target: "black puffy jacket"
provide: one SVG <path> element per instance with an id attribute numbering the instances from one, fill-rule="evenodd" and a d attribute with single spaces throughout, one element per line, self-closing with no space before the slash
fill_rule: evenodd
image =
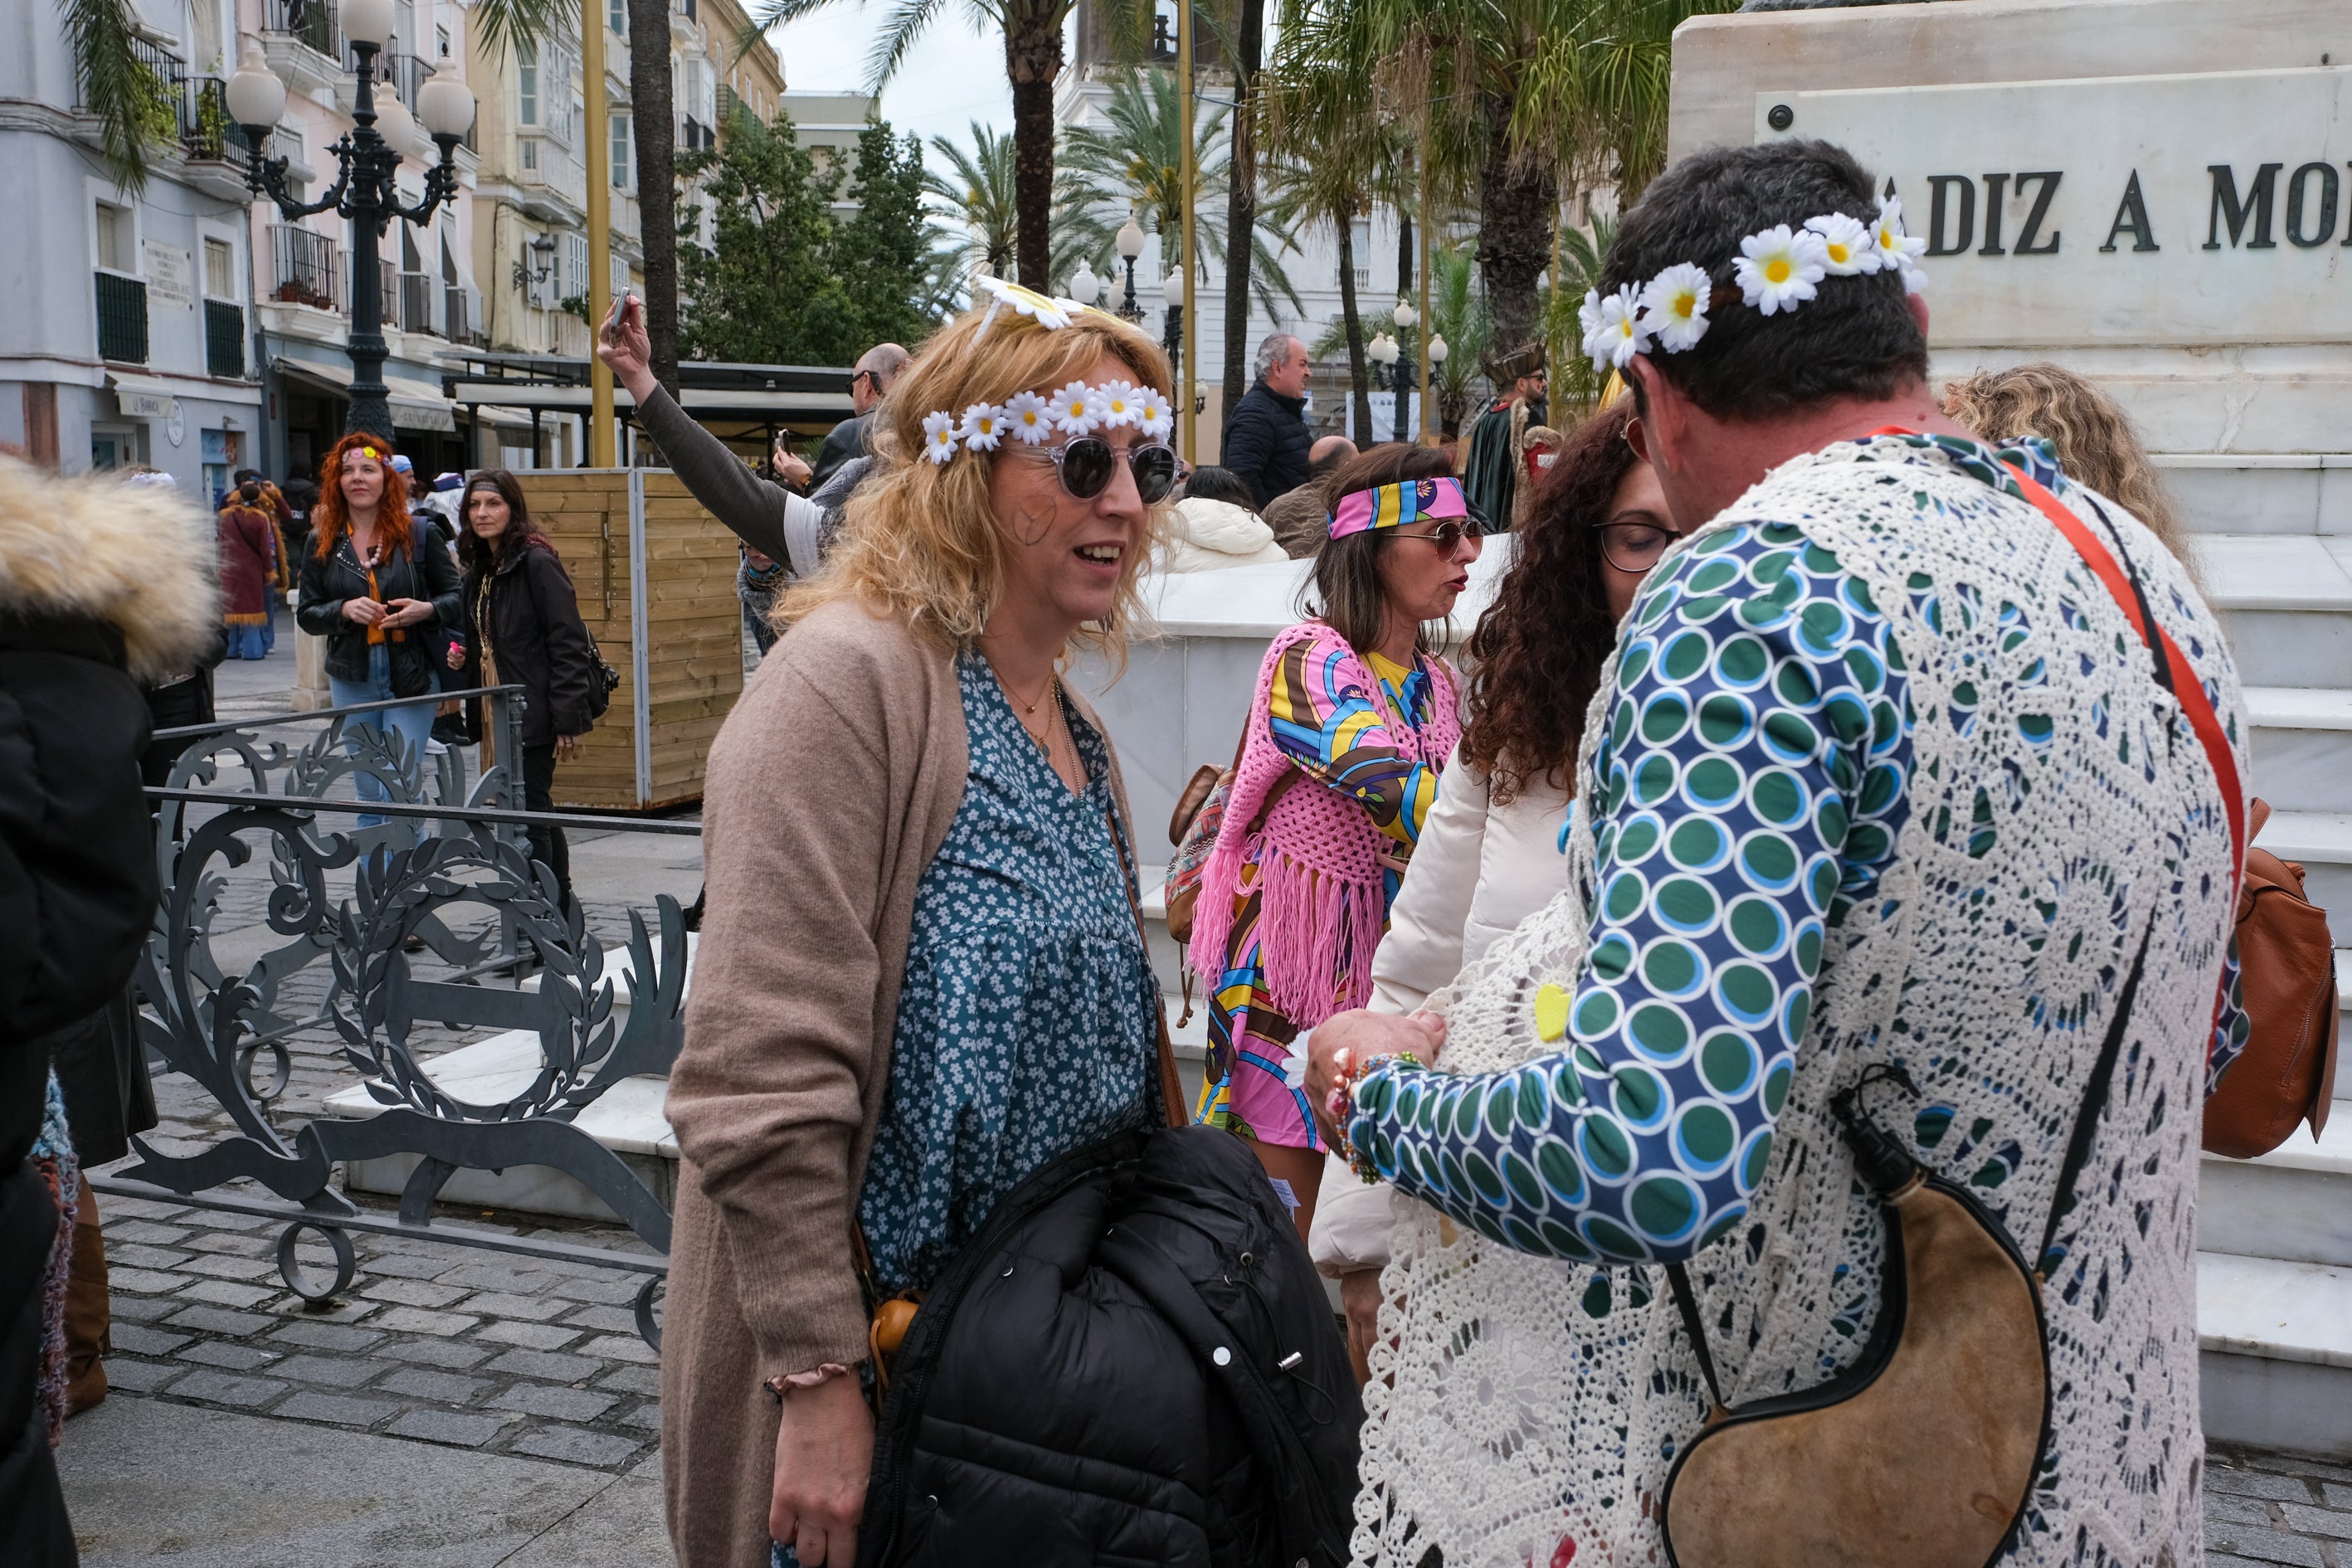
<path id="1" fill-rule="evenodd" d="M 457 628 L 462 614 L 458 572 L 448 552 L 431 530 L 416 529 L 406 553 L 394 553 L 375 569 L 376 596 L 387 603 L 404 597 L 431 602 L 438 616 L 387 635 L 392 692 L 399 697 L 418 696 L 435 688 L 442 672 L 437 628 Z M 313 549 L 302 558 L 296 618 L 301 630 L 327 638 L 326 670 L 331 678 L 357 681 L 368 679 L 369 651 L 366 628 L 344 617 L 345 601 L 371 596 L 368 575 L 346 531 L 323 559 Z"/>
<path id="2" fill-rule="evenodd" d="M 1261 377 L 1237 401 L 1225 424 L 1221 443 L 1221 465 L 1244 479 L 1253 488 L 1260 510 L 1276 498 L 1308 482 L 1311 437 L 1304 419 L 1305 399 L 1275 393 Z"/>
<path id="3" fill-rule="evenodd" d="M 1224 1131 L 1194 1127 L 1132 1133 L 1079 1150 L 1034 1174 L 1005 1198 L 928 1295 L 901 1350 L 877 1432 L 875 1466 L 859 1545 L 859 1568 L 1156 1564 L 1177 1568 L 1332 1568 L 1348 1561 L 1362 1407 L 1323 1285 L 1255 1156 Z"/>

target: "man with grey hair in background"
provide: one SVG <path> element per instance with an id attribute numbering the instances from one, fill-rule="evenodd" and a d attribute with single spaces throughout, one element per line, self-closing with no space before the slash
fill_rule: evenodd
<path id="1" fill-rule="evenodd" d="M 1307 481 L 1309 468 L 1309 434 L 1304 419 L 1305 395 L 1310 367 L 1307 345 L 1295 335 L 1277 331 L 1262 340 L 1255 356 L 1255 380 L 1227 417 L 1221 445 L 1222 465 L 1251 485 L 1260 508 Z"/>
<path id="2" fill-rule="evenodd" d="M 807 481 L 812 493 L 823 489 L 837 469 L 851 459 L 872 455 L 869 440 L 873 415 L 891 383 L 910 359 L 909 352 L 895 342 L 885 342 L 869 349 L 856 363 L 848 387 L 855 412 L 853 417 L 837 424 L 824 441 Z"/>

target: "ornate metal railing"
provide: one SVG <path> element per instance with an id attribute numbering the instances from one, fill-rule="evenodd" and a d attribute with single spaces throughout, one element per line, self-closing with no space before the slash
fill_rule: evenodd
<path id="1" fill-rule="evenodd" d="M 143 1043 L 166 1069 L 186 1074 L 226 1114 L 234 1133 L 198 1153 L 164 1153 L 134 1136 L 138 1164 L 93 1183 L 100 1190 L 282 1220 L 277 1263 L 289 1289 L 319 1303 L 347 1290 L 358 1267 L 351 1234 L 402 1235 L 645 1275 L 635 1302 L 638 1331 L 657 1348 L 655 1300 L 667 1273 L 670 1217 L 660 1198 L 619 1155 L 575 1125 L 580 1113 L 627 1077 L 667 1074 L 679 1047 L 687 945 L 682 913 L 674 899 L 657 898 L 653 926 L 629 911 L 629 1008 L 619 1023 L 603 951 L 526 847 L 531 825 L 698 836 L 698 824 L 519 811 L 520 776 L 497 765 L 467 790 L 461 752 L 452 747 L 429 768 L 392 734 L 346 721 L 395 701 L 159 734 L 190 740 L 164 785 L 152 787 L 164 896 L 136 975 Z M 456 1173 L 545 1165 L 577 1179 L 652 1249 L 653 1254 L 435 1225 L 435 1198 Z M 540 1039 L 538 1069 L 487 1104 L 436 1080 L 412 1034 L 421 1021 L 463 1029 L 531 1029 Z M 295 1128 L 272 1109 L 291 1077 L 289 1036 L 324 1025 L 378 1110 L 365 1119 L 320 1114 Z M 258 837 L 271 858 L 266 927 L 285 941 L 231 975 L 215 958 L 212 931 L 231 871 L 252 859 Z M 418 1157 L 392 1216 L 362 1209 L 332 1184 L 336 1164 L 399 1155 Z M 499 757 L 520 757 L 518 688 L 484 691 Z M 316 1011 L 299 1018 L 280 1001 L 289 977 L 324 961 L 325 994 Z M 309 720 L 324 725 L 305 745 L 264 741 L 253 731 Z M 331 1275 L 315 1275 L 298 1255 L 305 1233 L 324 1240 L 335 1259 Z M 372 778 L 390 799 L 327 798 L 329 789 Z M 270 1083 L 256 1088 L 252 1069 L 265 1049 L 276 1056 Z M 328 877 L 349 869 L 351 896 L 331 900 Z M 244 773 L 251 790 L 209 788 L 225 772 Z M 252 1182 L 280 1201 L 219 1187 Z M 362 827 L 340 823 L 354 814 L 383 819 Z"/>

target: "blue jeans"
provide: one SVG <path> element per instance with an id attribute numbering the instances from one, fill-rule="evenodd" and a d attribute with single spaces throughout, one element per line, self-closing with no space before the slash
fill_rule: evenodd
<path id="1" fill-rule="evenodd" d="M 347 729 L 361 726 L 396 732 L 403 746 L 421 773 L 436 703 L 429 696 L 414 705 L 352 716 L 345 721 Z M 379 644 L 369 648 L 368 679 L 361 681 L 328 677 L 333 705 L 342 707 L 391 699 L 397 694 L 392 689 L 388 644 Z M 382 782 L 370 773 L 362 773 L 357 776 L 358 794 L 362 800 L 384 800 L 390 797 Z M 357 817 L 359 827 L 379 826 L 386 818 L 372 813 Z M 434 678 L 434 690 L 438 690 L 437 672 Z M 355 755 L 357 744 L 346 742 Z"/>

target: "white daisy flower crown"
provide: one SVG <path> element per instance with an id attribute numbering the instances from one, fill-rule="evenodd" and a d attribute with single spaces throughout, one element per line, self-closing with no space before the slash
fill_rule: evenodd
<path id="1" fill-rule="evenodd" d="M 1165 440 L 1174 426 L 1172 402 L 1153 387 L 1115 380 L 1097 384 L 1075 380 L 1048 396 L 1024 390 L 1001 404 L 975 403 L 959 416 L 945 410 L 929 413 L 922 422 L 925 455 L 934 465 L 944 465 L 962 451 L 994 452 L 1008 439 L 1034 447 L 1057 432 L 1077 438 L 1101 429 L 1134 426 L 1147 440 Z M 997 278 L 982 277 L 976 285 L 992 299 L 975 339 L 984 335 L 1006 306 L 1050 331 L 1066 328 L 1076 316 L 1094 309 L 1072 300 L 1052 299 Z"/>
<path id="2" fill-rule="evenodd" d="M 1765 316 L 1791 311 L 1815 296 L 1824 278 L 1899 272 L 1908 293 L 1923 292 L 1927 279 L 1916 259 L 1926 248 L 1926 240 L 1905 233 L 1898 197 L 1881 197 L 1878 218 L 1869 226 L 1842 212 L 1810 218 L 1798 229 L 1782 224 L 1743 238 L 1733 269 L 1741 301 Z M 1634 356 L 1653 352 L 1679 353 L 1694 347 L 1708 331 L 1710 308 L 1729 302 L 1727 287 L 1718 290 L 1707 268 L 1685 261 L 1667 268 L 1641 287 L 1627 283 L 1608 298 L 1589 289 L 1580 309 L 1583 349 L 1598 372 L 1622 371 Z"/>

